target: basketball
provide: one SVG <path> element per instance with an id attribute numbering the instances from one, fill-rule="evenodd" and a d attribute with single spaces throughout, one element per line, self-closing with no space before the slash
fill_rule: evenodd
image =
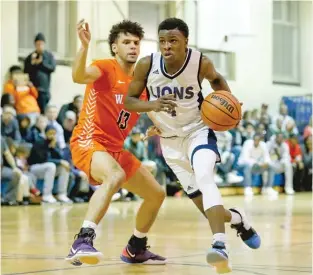
<path id="1" fill-rule="evenodd" d="M 215 91 L 207 96 L 202 103 L 201 108 L 201 116 L 204 123 L 212 129 L 216 131 L 225 131 L 229 130 L 233 128 L 238 124 L 241 119 L 241 107 L 240 103 L 235 96 L 230 93 L 226 91 Z"/>

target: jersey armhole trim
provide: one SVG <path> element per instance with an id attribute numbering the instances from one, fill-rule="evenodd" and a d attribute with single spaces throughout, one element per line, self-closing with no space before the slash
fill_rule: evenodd
<path id="1" fill-rule="evenodd" d="M 202 90 L 202 87 L 200 79 L 200 75 L 202 60 L 203 55 L 201 51 L 200 53 L 200 55 L 199 64 L 197 77 L 199 88 L 200 86 L 200 90 Z"/>
<path id="2" fill-rule="evenodd" d="M 149 90 L 147 86 L 148 78 L 152 68 L 153 62 L 153 53 L 151 53 L 150 58 L 150 65 L 146 75 L 145 85 L 147 94 L 147 98 L 149 102 L 150 97 L 149 94 L 150 96 Z"/>

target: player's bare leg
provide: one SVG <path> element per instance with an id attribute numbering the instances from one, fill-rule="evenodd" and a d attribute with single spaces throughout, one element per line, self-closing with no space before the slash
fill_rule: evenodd
<path id="1" fill-rule="evenodd" d="M 96 264 L 103 258 L 103 254 L 95 249 L 93 246 L 93 241 L 96 237 L 95 230 L 97 226 L 107 211 L 113 195 L 118 191 L 125 180 L 125 174 L 123 170 L 111 155 L 105 152 L 94 152 L 91 163 L 91 177 L 98 182 L 102 182 L 102 185 L 95 191 L 90 200 L 86 216 L 80 231 L 76 236 L 77 238 L 72 246 L 69 254 L 65 260 L 71 263 L 71 264 L 79 266 L 83 263 L 90 264 Z"/>
<path id="2" fill-rule="evenodd" d="M 121 258 L 124 262 L 131 263 L 156 264 L 166 264 L 166 259 L 149 251 L 147 248 L 147 233 L 153 224 L 156 218 L 160 208 L 165 198 L 165 193 L 163 189 L 148 170 L 143 166 L 141 166 L 133 177 L 128 180 L 122 187 L 131 192 L 140 196 L 143 200 L 143 201 L 138 211 L 136 219 L 136 224 L 133 236 L 129 240 L 128 244 L 122 252 Z"/>

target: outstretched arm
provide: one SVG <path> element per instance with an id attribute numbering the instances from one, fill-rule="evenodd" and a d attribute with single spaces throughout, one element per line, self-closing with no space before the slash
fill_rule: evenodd
<path id="1" fill-rule="evenodd" d="M 127 96 L 125 100 L 124 105 L 127 110 L 136 112 L 165 111 L 172 114 L 173 109 L 177 106 L 174 101 L 174 97 L 171 95 L 167 95 L 158 99 L 154 101 L 143 101 L 139 99 L 145 88 L 147 79 L 147 75 L 148 75 L 151 63 L 149 56 L 140 59 L 135 69 L 134 77 L 129 87 Z"/>
<path id="2" fill-rule="evenodd" d="M 90 43 L 91 35 L 88 24 L 82 19 L 77 25 L 77 32 L 81 42 L 81 47 L 77 53 L 73 63 L 72 72 L 72 78 L 75 83 L 83 84 L 87 84 L 96 81 L 102 74 L 100 70 L 97 66 L 90 66 L 86 68 L 86 62 L 89 44 Z"/>
<path id="3" fill-rule="evenodd" d="M 231 91 L 226 81 L 222 75 L 216 71 L 214 66 L 211 60 L 203 55 L 201 63 L 201 72 L 202 78 L 203 78 L 207 79 L 210 83 L 211 86 L 214 91 L 221 90 L 231 92 Z"/>

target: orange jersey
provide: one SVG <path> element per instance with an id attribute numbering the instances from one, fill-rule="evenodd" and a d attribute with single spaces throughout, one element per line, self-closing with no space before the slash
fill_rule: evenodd
<path id="1" fill-rule="evenodd" d="M 124 107 L 124 102 L 132 77 L 127 76 L 115 59 L 96 60 L 93 65 L 98 67 L 102 73 L 101 77 L 93 83 L 87 85 L 84 98 L 82 110 L 80 114 L 78 123 L 73 132 L 71 143 L 78 142 L 78 145 L 86 149 L 93 146 L 93 141 L 100 143 L 108 150 L 113 152 L 117 152 L 123 150 L 124 141 L 136 123 L 139 117 L 139 113 L 126 111 Z M 145 91 L 140 99 L 146 99 Z"/>

